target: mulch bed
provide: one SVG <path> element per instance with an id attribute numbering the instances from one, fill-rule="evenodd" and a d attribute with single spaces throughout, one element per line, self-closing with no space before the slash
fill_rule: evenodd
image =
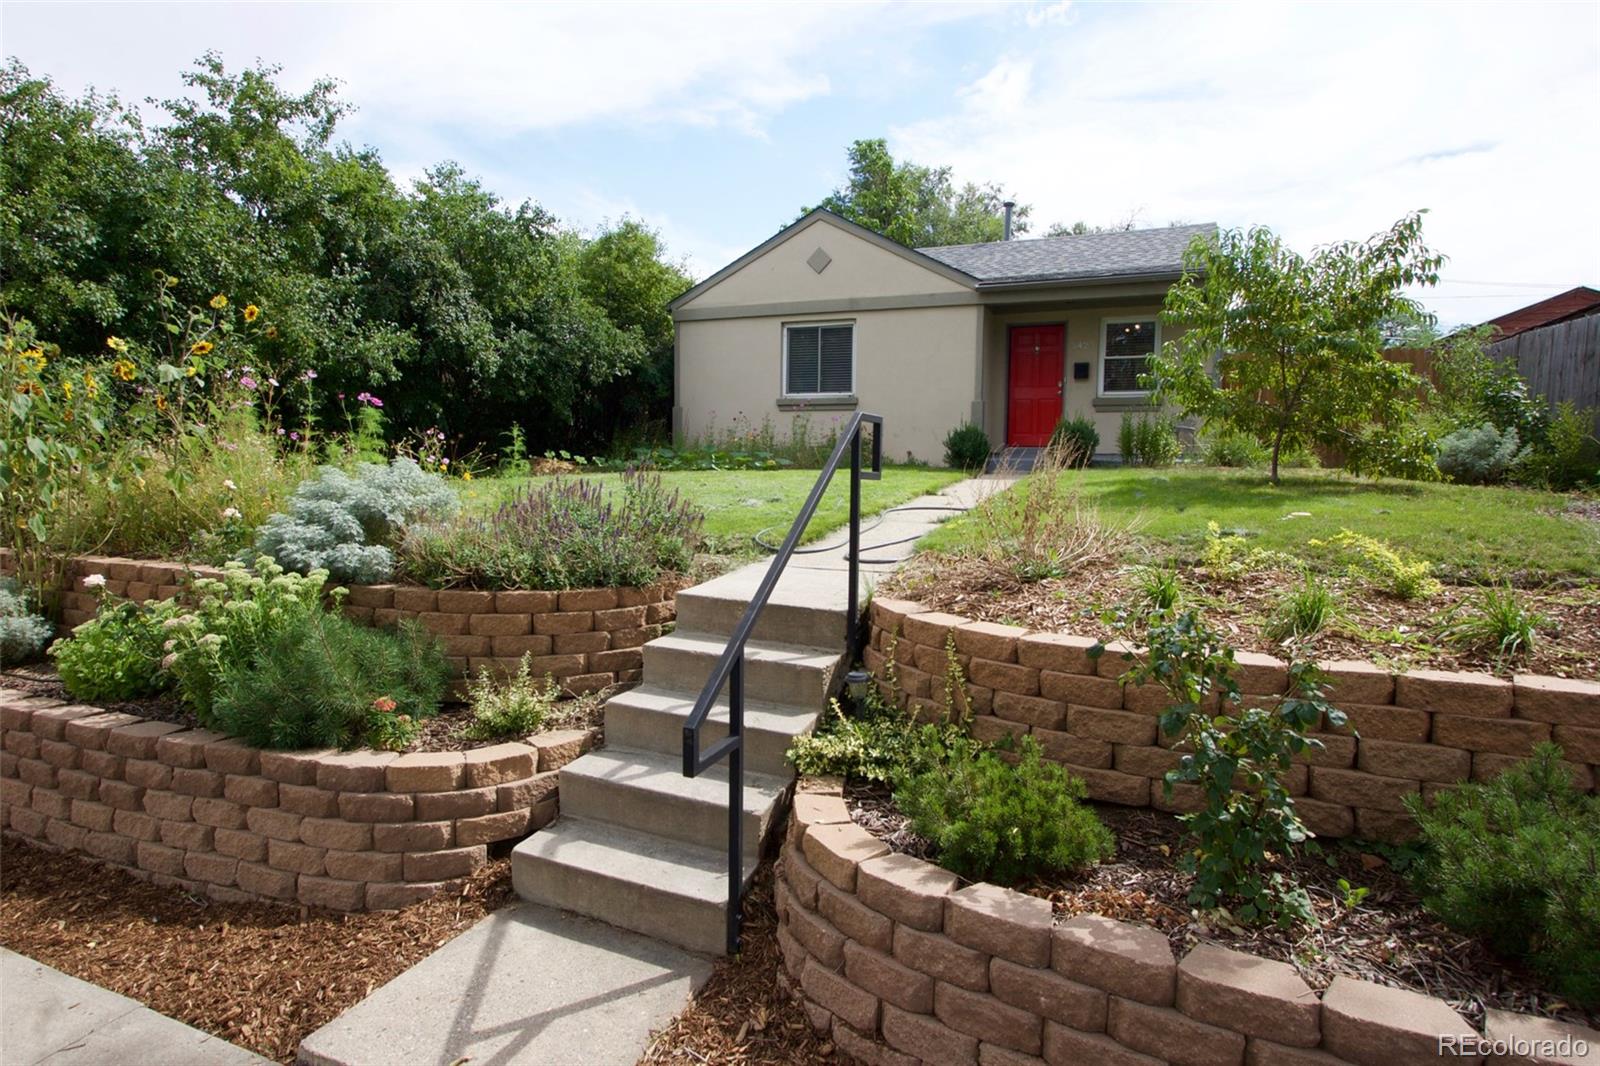
<path id="1" fill-rule="evenodd" d="M 347 914 L 269 903 L 224 903 L 138 880 L 120 870 L 40 848 L 7 834 L 0 880 L 0 944 L 76 977 L 138 1000 L 155 1010 L 277 1061 L 292 1063 L 301 1039 L 513 898 L 509 859 L 495 860 L 468 880 L 459 893 L 438 896 L 399 912 Z"/>
<path id="2" fill-rule="evenodd" d="M 0 687 L 22 691 L 34 696 L 46 697 L 181 725 L 187 728 L 200 728 L 197 719 L 181 702 L 170 696 L 129 701 L 93 703 L 73 700 L 53 669 L 46 664 L 7 668 L 0 676 Z M 465 751 L 500 743 L 512 738 L 498 737 L 487 740 L 469 739 L 461 734 L 472 719 L 470 708 L 464 704 L 450 703 L 444 705 L 438 714 L 424 721 L 418 736 L 405 752 Z M 541 726 L 541 731 L 564 729 L 593 729 L 602 726 L 604 700 L 618 689 L 613 687 L 601 691 L 558 701 Z"/>
<path id="3" fill-rule="evenodd" d="M 1082 912 L 1151 925 L 1166 933 L 1179 956 L 1201 940 L 1292 964 L 1311 987 L 1322 991 L 1339 974 L 1439 997 L 1480 1026 L 1487 1007 L 1560 1018 L 1595 1028 L 1600 1013 L 1578 1010 L 1540 987 L 1534 977 L 1495 958 L 1475 939 L 1450 930 L 1426 913 L 1401 867 L 1415 854 L 1408 849 L 1353 842 L 1323 841 L 1283 865 L 1311 895 L 1316 917 L 1315 925 L 1287 930 L 1237 925 L 1225 912 L 1198 912 L 1186 902 L 1192 878 L 1178 871 L 1175 860 L 1183 851 L 1182 826 L 1175 817 L 1159 811 L 1092 804 L 1118 841 L 1116 856 L 1080 877 L 1065 876 L 1017 886 L 1019 890 L 1051 901 L 1058 921 Z M 853 820 L 897 851 L 933 861 L 929 842 L 910 831 L 885 788 L 851 783 L 845 791 Z M 1368 893 L 1357 902 L 1338 882 Z"/>
<path id="4" fill-rule="evenodd" d="M 745 901 L 740 955 L 717 960 L 711 977 L 686 1010 L 668 1026 L 654 1035 L 639 1064 L 797 1064 L 854 1061 L 835 1047 L 830 1038 L 811 1029 L 800 1002 L 790 997 L 778 983 L 783 961 L 776 939 L 777 919 L 773 899 L 772 864 L 768 862 L 758 871 Z"/>
<path id="5" fill-rule="evenodd" d="M 1207 622 L 1224 630 L 1236 648 L 1298 658 L 1366 660 L 1393 667 L 1481 670 L 1504 676 L 1524 672 L 1588 678 L 1600 677 L 1600 586 L 1550 587 L 1518 591 L 1530 608 L 1546 617 L 1531 656 L 1504 662 L 1485 652 L 1448 644 L 1440 632 L 1454 611 L 1472 612 L 1480 594 L 1477 588 L 1448 585 L 1426 601 L 1405 601 L 1376 592 L 1357 579 L 1339 574 L 1323 575 L 1338 604 L 1336 620 L 1318 634 L 1288 646 L 1268 639 L 1261 630 L 1285 594 L 1301 582 L 1298 574 L 1266 569 L 1232 580 L 1215 577 L 1197 566 L 1177 568 L 1185 599 Z M 1138 602 L 1139 565 L 1104 563 L 1076 567 L 1071 575 L 1026 585 L 975 559 L 926 554 L 916 556 L 882 586 L 882 594 L 914 600 L 930 609 L 977 619 L 1111 640 L 1121 636 L 1106 620 L 1106 613 Z"/>

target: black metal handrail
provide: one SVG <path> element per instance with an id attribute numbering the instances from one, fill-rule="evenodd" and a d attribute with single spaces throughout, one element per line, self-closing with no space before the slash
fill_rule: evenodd
<path id="1" fill-rule="evenodd" d="M 836 445 L 710 675 L 683 727 L 683 774 L 694 778 L 726 757 L 729 762 L 729 807 L 727 949 L 730 955 L 738 950 L 743 871 L 742 838 L 743 673 L 744 651 L 756 624 L 848 448 L 850 456 L 850 484 L 847 615 L 844 635 L 846 655 L 855 653 L 859 617 L 860 481 L 880 479 L 882 467 L 882 416 L 859 412 L 854 415 Z M 700 732 L 725 682 L 729 688 L 728 736 L 701 752 Z M 873 425 L 870 471 L 862 471 L 862 426 Z"/>

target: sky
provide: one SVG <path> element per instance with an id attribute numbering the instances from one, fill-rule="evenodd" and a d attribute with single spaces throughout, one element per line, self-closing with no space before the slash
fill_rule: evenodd
<path id="1" fill-rule="evenodd" d="M 885 136 L 895 156 L 952 168 L 956 181 L 996 182 L 1032 208 L 1036 234 L 1052 222 L 1268 225 L 1299 250 L 1382 231 L 1408 211 L 1426 208 L 1425 238 L 1449 259 L 1439 287 L 1416 294 L 1447 324 L 1479 321 L 1582 283 L 1600 287 L 1600 3 L 1260 4 L 923 3 L 691 4 L 16 3 L 0 2 L 0 50 L 74 94 L 92 86 L 133 101 L 181 94 L 180 70 L 212 48 L 234 69 L 260 61 L 282 66 L 281 82 L 294 90 L 331 75 L 355 110 L 338 137 L 376 148 L 402 183 L 442 160 L 456 160 L 512 205 L 531 198 L 586 232 L 628 214 L 659 228 L 671 252 L 702 278 L 758 243 L 842 181 L 852 139 Z"/>

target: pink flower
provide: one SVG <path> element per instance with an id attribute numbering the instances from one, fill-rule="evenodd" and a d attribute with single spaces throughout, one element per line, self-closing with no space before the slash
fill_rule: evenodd
<path id="1" fill-rule="evenodd" d="M 382 400 L 376 397 L 370 397 L 369 402 L 374 408 L 381 408 L 384 406 Z"/>
<path id="2" fill-rule="evenodd" d="M 241 386 L 249 390 L 255 390 L 258 384 L 257 381 L 247 373 L 239 379 Z"/>
<path id="3" fill-rule="evenodd" d="M 375 699 L 372 704 L 373 708 L 382 713 L 391 713 L 396 709 L 397 705 L 396 701 L 386 696 L 382 696 Z"/>
<path id="4" fill-rule="evenodd" d="M 308 369 L 302 374 L 302 379 L 306 381 L 316 380 L 317 376 L 317 372 L 313 369 Z"/>

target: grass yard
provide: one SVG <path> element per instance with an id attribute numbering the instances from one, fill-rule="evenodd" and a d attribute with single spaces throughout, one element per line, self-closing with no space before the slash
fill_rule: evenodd
<path id="1" fill-rule="evenodd" d="M 1306 543 L 1347 529 L 1384 540 L 1429 560 L 1446 580 L 1600 580 L 1600 521 L 1564 511 L 1569 497 L 1524 489 L 1431 484 L 1392 480 L 1360 480 L 1329 471 L 1290 471 L 1276 488 L 1258 471 L 1117 468 L 1072 472 L 1062 476 L 1078 479 L 1084 499 L 1097 505 L 1103 520 L 1137 523 L 1135 542 L 1158 561 L 1178 562 L 1195 560 L 1205 540 L 1208 522 L 1217 522 L 1224 531 L 1248 534 L 1254 546 L 1296 554 L 1314 564 L 1325 555 Z M 948 550 L 968 544 L 980 529 L 972 520 L 958 519 L 938 529 L 923 542 L 923 549 Z"/>
<path id="2" fill-rule="evenodd" d="M 780 542 L 816 480 L 817 470 L 786 469 L 743 471 L 662 471 L 663 482 L 705 511 L 707 550 L 721 554 L 744 554 L 756 550 L 751 537 L 765 529 L 768 542 Z M 862 483 L 863 514 L 873 514 L 925 494 L 934 493 L 964 477 L 959 471 L 898 466 L 885 468 L 880 481 Z M 461 487 L 467 508 L 489 511 L 531 486 L 535 487 L 548 479 L 520 477 L 516 478 L 481 478 Z M 841 471 L 833 480 L 807 532 L 806 541 L 817 539 L 848 522 L 848 471 Z M 586 479 L 614 485 L 620 482 L 620 474 L 586 475 Z"/>

